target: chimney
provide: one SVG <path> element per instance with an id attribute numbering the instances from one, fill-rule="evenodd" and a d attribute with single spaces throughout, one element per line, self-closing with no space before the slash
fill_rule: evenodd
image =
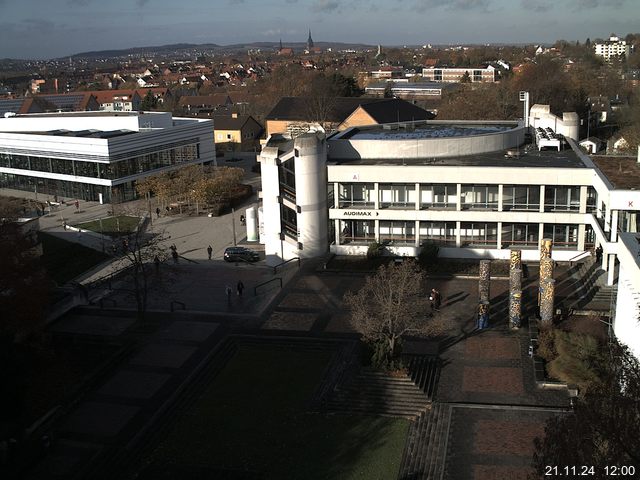
<path id="1" fill-rule="evenodd" d="M 231 114 L 232 118 L 237 119 L 238 117 L 238 113 L 235 112 Z M 640 148 L 639 147 L 639 152 L 640 152 Z M 639 154 L 640 157 L 640 153 Z"/>

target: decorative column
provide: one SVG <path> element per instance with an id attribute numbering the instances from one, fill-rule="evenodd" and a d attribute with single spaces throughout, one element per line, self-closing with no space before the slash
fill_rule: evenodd
<path id="1" fill-rule="evenodd" d="M 488 327 L 489 311 L 489 301 L 479 301 L 478 312 L 477 329 L 483 329 Z"/>
<path id="2" fill-rule="evenodd" d="M 479 267 L 479 301 L 488 303 L 490 299 L 490 270 L 491 260 L 481 260 Z"/>
<path id="3" fill-rule="evenodd" d="M 543 238 L 541 242 L 540 249 L 540 259 L 547 258 L 551 258 L 552 248 L 552 239 L 547 238 Z"/>
<path id="4" fill-rule="evenodd" d="M 520 269 L 522 268 L 522 264 L 521 259 L 522 254 L 521 250 L 510 250 L 510 270 L 516 269 Z"/>
<path id="5" fill-rule="evenodd" d="M 540 296 L 541 298 L 540 309 L 541 323 L 547 325 L 551 325 L 554 317 L 554 303 L 555 283 L 555 279 L 549 279 L 542 283 L 541 281 L 540 290 Z"/>
<path id="6" fill-rule="evenodd" d="M 521 310 L 522 288 L 522 273 L 521 250 L 510 250 L 509 291 L 509 326 L 512 328 L 519 328 L 521 323 Z"/>
<path id="7" fill-rule="evenodd" d="M 522 295 L 521 291 L 519 292 L 510 292 L 509 303 L 509 323 L 511 328 L 516 329 L 521 326 L 521 305 Z"/>

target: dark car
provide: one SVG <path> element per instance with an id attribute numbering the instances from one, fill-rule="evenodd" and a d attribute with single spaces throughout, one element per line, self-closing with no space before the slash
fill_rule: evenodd
<path id="1" fill-rule="evenodd" d="M 242 247 L 227 247 L 224 252 L 224 260 L 230 262 L 235 261 L 239 261 L 254 262 L 259 260 L 260 258 L 258 253 L 248 248 Z"/>

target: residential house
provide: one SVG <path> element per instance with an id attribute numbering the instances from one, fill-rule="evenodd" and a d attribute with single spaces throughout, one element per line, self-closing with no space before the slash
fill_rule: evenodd
<path id="1" fill-rule="evenodd" d="M 263 128 L 251 115 L 239 115 L 234 113 L 230 115 L 213 115 L 214 127 L 214 142 L 218 151 L 230 151 L 249 152 L 256 151 L 259 147 L 260 143 L 259 139 L 262 132 Z"/>
<path id="2" fill-rule="evenodd" d="M 317 98 L 299 97 L 283 97 L 265 118 L 268 136 L 277 133 L 286 133 L 296 136 L 309 130 L 311 125 L 320 124 L 328 131 L 334 131 L 343 130 L 350 127 L 395 122 L 404 122 L 416 120 L 426 120 L 434 118 L 433 114 L 406 101 L 399 99 L 360 97 Z"/>

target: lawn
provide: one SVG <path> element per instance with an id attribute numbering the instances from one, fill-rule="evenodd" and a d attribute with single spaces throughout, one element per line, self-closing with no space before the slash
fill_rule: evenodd
<path id="1" fill-rule="evenodd" d="M 128 235 L 135 232 L 140 221 L 139 217 L 120 215 L 121 216 L 107 217 L 100 220 L 96 220 L 89 222 L 74 225 L 75 227 L 100 233 L 102 228 L 102 234 L 114 237 Z"/>
<path id="2" fill-rule="evenodd" d="M 110 257 L 105 254 L 76 243 L 66 241 L 45 233 L 40 232 L 39 236 L 43 249 L 42 261 L 45 268 L 48 272 L 50 276 L 58 285 L 62 285 L 97 265 L 103 262 Z"/>
<path id="3" fill-rule="evenodd" d="M 205 390 L 195 403 L 178 417 L 163 440 L 148 458 L 150 465 L 140 478 L 168 479 L 178 472 L 191 478 L 218 478 L 211 475 L 217 470 L 221 478 L 302 479 L 386 480 L 397 478 L 409 422 L 403 419 L 307 413 L 306 406 L 330 359 L 330 353 L 319 351 L 302 352 L 279 349 L 241 346 L 227 366 Z"/>

